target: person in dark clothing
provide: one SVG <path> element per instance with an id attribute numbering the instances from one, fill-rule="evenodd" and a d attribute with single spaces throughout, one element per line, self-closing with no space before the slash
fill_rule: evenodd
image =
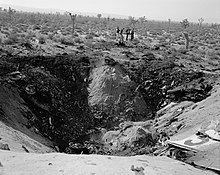
<path id="1" fill-rule="evenodd" d="M 120 42 L 120 30 L 118 26 L 116 29 L 116 40 L 119 40 Z"/>
<path id="2" fill-rule="evenodd" d="M 131 40 L 135 39 L 134 38 L 134 27 L 131 31 L 130 36 L 131 34 Z"/>
<path id="3" fill-rule="evenodd" d="M 126 41 L 127 41 L 130 34 L 130 30 L 131 31 L 128 27 L 128 29 L 126 29 L 125 33 L 126 31 Z"/>
<path id="4" fill-rule="evenodd" d="M 124 43 L 124 38 L 123 33 L 124 29 L 123 27 L 120 31 L 120 42 L 121 44 Z"/>
<path id="5" fill-rule="evenodd" d="M 118 26 L 116 29 L 116 34 L 119 34 L 120 32 L 120 30 Z"/>

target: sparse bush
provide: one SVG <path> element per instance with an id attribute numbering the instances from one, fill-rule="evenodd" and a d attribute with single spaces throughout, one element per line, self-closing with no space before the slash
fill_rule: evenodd
<path id="1" fill-rule="evenodd" d="M 138 23 L 138 19 L 133 18 L 135 17 L 129 16 L 130 25 L 133 25 L 134 29 L 136 25 Z"/>
<path id="2" fill-rule="evenodd" d="M 88 39 L 93 39 L 93 35 L 89 34 L 88 35 L 87 34 L 85 38 Z"/>
<path id="3" fill-rule="evenodd" d="M 139 42 L 141 41 L 137 38 L 135 38 L 131 41 L 135 44 L 141 43 Z"/>
<path id="4" fill-rule="evenodd" d="M 22 38 L 26 37 L 27 36 L 23 33 L 21 33 L 20 36 Z"/>
<path id="5" fill-rule="evenodd" d="M 74 42 L 79 44 L 83 43 L 83 40 L 80 38 L 78 37 L 74 39 Z"/>
<path id="6" fill-rule="evenodd" d="M 74 37 L 78 37 L 79 35 L 76 33 L 74 33 Z"/>
<path id="7" fill-rule="evenodd" d="M 19 33 L 20 31 L 17 27 L 13 27 L 12 30 L 13 33 Z"/>
<path id="8" fill-rule="evenodd" d="M 70 46 L 74 45 L 73 39 L 68 37 L 64 37 L 64 36 L 60 38 L 60 42 L 65 45 L 72 45 Z"/>
<path id="9" fill-rule="evenodd" d="M 87 35 L 91 35 L 93 37 L 99 37 L 100 35 L 96 33 L 92 32 L 91 32 Z"/>
<path id="10" fill-rule="evenodd" d="M 4 30 L 3 29 L 2 34 L 6 34 L 4 35 L 8 36 L 10 35 L 10 32 L 6 30 Z"/>
<path id="11" fill-rule="evenodd" d="M 31 32 L 32 31 L 29 31 L 26 36 L 27 39 L 33 39 L 31 38 L 36 37 L 35 33 Z"/>
<path id="12" fill-rule="evenodd" d="M 143 36 L 138 36 L 139 41 L 140 40 L 143 40 L 144 39 Z"/>
<path id="13" fill-rule="evenodd" d="M 38 39 L 40 44 L 42 44 L 46 43 L 46 37 L 43 35 L 39 35 Z"/>
<path id="14" fill-rule="evenodd" d="M 30 40 L 25 38 L 21 38 L 20 42 L 21 46 L 23 46 L 30 49 L 32 48 L 31 41 Z"/>
<path id="15" fill-rule="evenodd" d="M 201 27 L 203 22 L 204 22 L 204 19 L 203 18 L 199 18 L 198 20 L 199 24 L 199 27 Z"/>
<path id="16" fill-rule="evenodd" d="M 33 28 L 33 30 L 40 30 L 40 27 L 38 25 L 34 25 Z"/>
<path id="17" fill-rule="evenodd" d="M 39 32 L 44 35 L 48 35 L 48 31 L 46 31 L 42 30 L 44 31 Z"/>
<path id="18" fill-rule="evenodd" d="M 97 14 L 97 17 L 100 19 L 102 15 L 101 14 Z"/>
<path id="19" fill-rule="evenodd" d="M 220 56 L 220 49 L 218 48 L 219 49 L 215 51 L 216 55 Z"/>
<path id="20" fill-rule="evenodd" d="M 188 26 L 189 28 L 190 23 L 189 23 L 188 19 L 185 19 L 180 22 L 181 25 L 185 30 Z"/>
<path id="21" fill-rule="evenodd" d="M 10 45 L 18 42 L 19 41 L 18 36 L 19 35 L 15 33 L 11 33 L 8 37 L 4 42 L 6 44 Z"/>
<path id="22" fill-rule="evenodd" d="M 48 34 L 48 39 L 53 40 L 54 35 L 55 34 L 52 33 Z"/>
<path id="23" fill-rule="evenodd" d="M 206 49 L 205 55 L 211 59 L 215 59 L 218 58 L 217 53 L 215 50 L 211 49 L 207 50 Z"/>
<path id="24" fill-rule="evenodd" d="M 51 39 L 55 42 L 60 42 L 61 41 L 61 37 L 63 37 L 59 34 L 54 34 L 53 39 Z"/>
<path id="25" fill-rule="evenodd" d="M 110 35 L 109 37 L 111 40 L 115 40 L 116 39 L 116 35 Z"/>

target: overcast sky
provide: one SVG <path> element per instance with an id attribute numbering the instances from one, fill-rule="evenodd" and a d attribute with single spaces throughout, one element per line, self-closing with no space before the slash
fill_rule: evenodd
<path id="1" fill-rule="evenodd" d="M 84 12 L 107 13 L 140 17 L 141 16 L 146 16 L 147 19 L 166 20 L 169 18 L 174 21 L 174 20 L 178 21 L 186 18 L 190 21 L 197 22 L 198 18 L 204 18 L 206 22 L 213 22 L 220 23 L 220 0 L 0 0 L 0 3 L 4 4 L 8 4 L 24 6 L 39 8 L 48 8 L 66 10 L 71 11 Z"/>

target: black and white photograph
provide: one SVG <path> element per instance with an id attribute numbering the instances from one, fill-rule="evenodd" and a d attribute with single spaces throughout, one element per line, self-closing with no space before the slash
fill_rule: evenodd
<path id="1" fill-rule="evenodd" d="M 215 175 L 220 174 L 220 0 L 0 0 L 0 175 Z"/>

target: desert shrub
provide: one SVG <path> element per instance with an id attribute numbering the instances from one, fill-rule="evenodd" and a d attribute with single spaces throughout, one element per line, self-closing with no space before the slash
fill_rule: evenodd
<path id="1" fill-rule="evenodd" d="M 141 41 L 137 38 L 135 38 L 131 41 L 135 44 L 141 43 L 139 42 Z"/>
<path id="2" fill-rule="evenodd" d="M 27 36 L 23 33 L 21 33 L 20 36 L 22 38 L 26 37 Z"/>
<path id="3" fill-rule="evenodd" d="M 4 44 L 8 45 L 12 45 L 14 42 L 8 38 L 9 39 L 5 39 L 4 42 Z"/>
<path id="4" fill-rule="evenodd" d="M 19 28 L 19 29 L 23 31 L 27 31 L 28 27 L 29 26 L 24 25 L 20 25 Z"/>
<path id="5" fill-rule="evenodd" d="M 44 31 L 39 32 L 44 35 L 48 35 L 48 32 L 50 31 L 48 31 L 42 30 Z"/>
<path id="6" fill-rule="evenodd" d="M 8 36 L 10 35 L 10 32 L 5 30 L 4 31 L 3 29 L 2 34 L 4 34 Z"/>
<path id="7" fill-rule="evenodd" d="M 55 42 L 60 42 L 61 38 L 62 37 L 58 34 L 56 34 L 54 35 L 52 40 Z"/>
<path id="8" fill-rule="evenodd" d="M 43 35 L 39 35 L 38 38 L 40 44 L 42 44 L 46 43 L 46 37 Z"/>
<path id="9" fill-rule="evenodd" d="M 138 39 L 143 40 L 144 39 L 143 36 L 138 36 Z"/>
<path id="10" fill-rule="evenodd" d="M 210 56 L 214 56 L 215 55 L 215 51 L 212 49 L 207 49 L 205 53 L 206 55 Z"/>
<path id="11" fill-rule="evenodd" d="M 200 46 L 196 52 L 197 53 L 200 55 L 205 55 L 206 53 L 205 48 L 201 47 Z"/>
<path id="12" fill-rule="evenodd" d="M 79 44 L 83 43 L 83 40 L 80 38 L 78 37 L 74 39 L 74 42 Z"/>
<path id="13" fill-rule="evenodd" d="M 72 31 L 72 27 L 67 27 L 65 30 L 71 33 Z"/>
<path id="14" fill-rule="evenodd" d="M 29 31 L 26 36 L 27 39 L 33 39 L 31 38 L 36 37 L 35 33 L 34 33 L 31 31 Z"/>
<path id="15" fill-rule="evenodd" d="M 93 35 L 89 34 L 88 35 L 87 34 L 85 38 L 88 39 L 93 39 Z"/>
<path id="16" fill-rule="evenodd" d="M 218 43 L 218 40 L 211 40 L 207 43 L 212 44 L 214 44 Z"/>
<path id="17" fill-rule="evenodd" d="M 19 41 L 18 34 L 14 33 L 11 33 L 8 37 L 4 42 L 6 44 L 10 45 L 18 42 Z"/>
<path id="18" fill-rule="evenodd" d="M 76 33 L 75 32 L 73 36 L 75 37 L 77 37 L 80 36 Z"/>
<path id="19" fill-rule="evenodd" d="M 33 30 L 40 30 L 40 27 L 38 25 L 34 25 L 33 28 Z"/>
<path id="20" fill-rule="evenodd" d="M 25 19 L 21 18 L 19 18 L 18 20 L 17 18 L 17 23 L 25 23 L 26 22 Z"/>
<path id="21" fill-rule="evenodd" d="M 54 35 L 55 34 L 52 33 L 48 34 L 48 39 L 53 40 Z"/>
<path id="22" fill-rule="evenodd" d="M 216 53 L 217 56 L 220 56 L 220 50 L 217 50 Z"/>
<path id="23" fill-rule="evenodd" d="M 12 30 L 12 32 L 17 33 L 21 32 L 20 31 L 17 27 L 13 27 Z"/>
<path id="24" fill-rule="evenodd" d="M 70 35 L 68 34 L 70 33 L 65 32 L 60 33 L 64 36 Z"/>
<path id="25" fill-rule="evenodd" d="M 111 40 L 115 40 L 116 39 L 116 35 L 110 35 L 109 37 Z"/>
<path id="26" fill-rule="evenodd" d="M 218 60 L 219 58 L 219 56 L 215 50 L 209 49 L 211 50 L 207 50 L 205 54 L 207 58 L 209 58 L 211 60 Z"/>
<path id="27" fill-rule="evenodd" d="M 88 33 L 90 34 L 89 35 L 93 36 L 94 37 L 99 37 L 101 35 L 99 34 L 98 34 L 93 31 Z"/>
<path id="28" fill-rule="evenodd" d="M 55 29 L 53 28 L 52 28 L 51 26 L 47 28 L 47 32 L 51 32 Z"/>
<path id="29" fill-rule="evenodd" d="M 70 37 L 66 37 L 64 36 L 60 38 L 60 42 L 65 45 L 74 45 L 73 39 Z"/>

